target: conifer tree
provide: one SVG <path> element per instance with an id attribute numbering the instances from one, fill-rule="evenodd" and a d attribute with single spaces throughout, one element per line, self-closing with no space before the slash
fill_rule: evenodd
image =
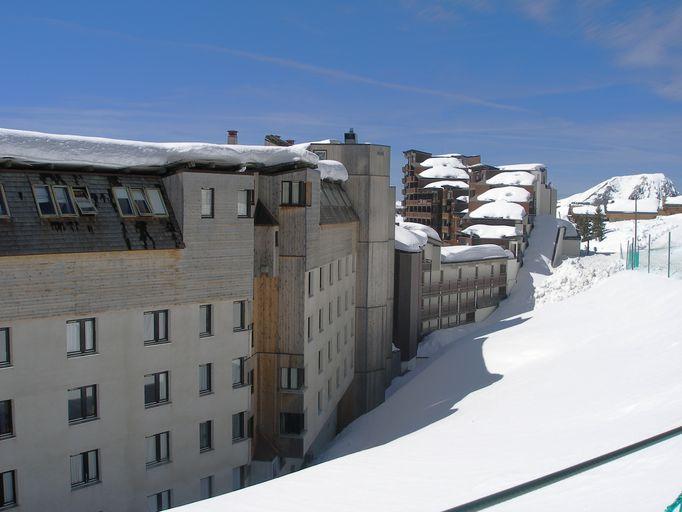
<path id="1" fill-rule="evenodd" d="M 606 221 L 605 216 L 602 212 L 601 206 L 598 206 L 596 213 L 593 218 L 592 223 L 593 238 L 599 241 L 603 241 L 605 237 L 606 227 Z"/>
<path id="2" fill-rule="evenodd" d="M 587 215 L 577 215 L 575 224 L 579 235 L 582 242 L 587 242 L 587 250 L 589 253 L 589 244 L 592 237 L 592 220 L 591 216 Z"/>

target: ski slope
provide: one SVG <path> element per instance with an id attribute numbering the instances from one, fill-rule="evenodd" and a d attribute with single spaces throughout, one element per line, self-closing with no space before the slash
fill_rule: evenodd
<path id="1" fill-rule="evenodd" d="M 619 272 L 562 301 L 535 306 L 535 290 L 551 276 L 546 256 L 551 246 L 552 220 L 538 217 L 517 286 L 507 301 L 485 322 L 433 333 L 420 348 L 421 361 L 416 370 L 395 381 L 385 403 L 352 423 L 337 439 L 326 454 L 327 462 L 275 480 L 181 508 L 184 512 L 362 510 L 437 511 L 452 507 L 586 460 L 682 424 L 682 338 L 682 282 L 634 272 Z M 662 511 L 680 492 L 682 465 L 677 439 L 593 470 L 490 510 L 550 510 L 557 512 L 581 510 Z"/>

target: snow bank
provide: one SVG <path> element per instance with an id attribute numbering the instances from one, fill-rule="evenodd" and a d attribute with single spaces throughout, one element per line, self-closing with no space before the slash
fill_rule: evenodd
<path id="1" fill-rule="evenodd" d="M 638 246 L 642 249 L 646 247 L 650 235 L 652 248 L 657 250 L 667 247 L 668 233 L 671 233 L 672 247 L 682 247 L 682 214 L 667 216 L 660 216 L 653 219 L 638 220 Z M 597 247 L 599 252 L 625 253 L 628 242 L 634 238 L 634 220 L 629 220 L 606 222 L 606 235 L 604 241 L 591 241 L 591 249 Z"/>
<path id="2" fill-rule="evenodd" d="M 519 202 L 529 202 L 531 198 L 531 193 L 523 188 L 512 186 L 504 186 L 502 187 L 494 188 L 490 189 L 479 195 L 477 199 L 480 201 L 496 201 Z"/>
<path id="3" fill-rule="evenodd" d="M 462 189 L 468 189 L 469 185 L 464 181 L 452 180 L 443 180 L 441 181 L 433 182 L 426 185 L 424 188 L 439 188 L 450 187 Z"/>
<path id="4" fill-rule="evenodd" d="M 537 177 L 529 172 L 521 171 L 516 172 L 502 172 L 488 179 L 486 183 L 490 185 L 507 185 L 526 186 L 530 186 L 534 184 Z"/>
<path id="5" fill-rule="evenodd" d="M 287 147 L 214 144 L 193 142 L 167 143 L 146 142 L 68 135 L 62 135 L 5 129 L 0 128 L 0 158 L 11 158 L 27 162 L 98 166 L 113 168 L 159 166 L 188 162 L 213 162 L 225 165 L 240 165 L 255 164 L 268 166 L 292 162 L 306 162 L 314 165 L 318 163 L 318 156 L 306 150 L 308 144 L 301 144 Z"/>
<path id="6" fill-rule="evenodd" d="M 606 208 L 607 212 L 616 212 L 635 213 L 635 200 L 623 199 L 617 199 L 607 203 Z M 646 199 L 638 200 L 636 206 L 637 212 L 644 213 L 658 213 L 658 199 L 654 198 L 648 198 Z"/>
<path id="7" fill-rule="evenodd" d="M 427 242 L 427 238 L 425 235 L 421 237 L 416 233 L 409 230 L 401 226 L 397 225 L 395 228 L 395 249 L 406 252 L 416 253 L 420 252 Z"/>
<path id="8" fill-rule="evenodd" d="M 467 180 L 469 179 L 469 175 L 466 170 L 451 166 L 435 166 L 419 173 L 420 178 L 433 179 L 450 179 Z"/>
<path id="9" fill-rule="evenodd" d="M 319 170 L 321 179 L 339 182 L 344 182 L 348 180 L 348 172 L 344 165 L 340 162 L 332 160 L 318 160 L 317 167 Z"/>
<path id="10" fill-rule="evenodd" d="M 617 255 L 601 255 L 597 254 L 578 258 L 572 258 L 564 260 L 543 283 L 535 288 L 535 301 L 536 305 L 561 301 L 578 293 L 583 292 L 617 272 L 623 270 L 624 266 L 623 262 Z"/>
<path id="11" fill-rule="evenodd" d="M 436 230 L 429 226 L 423 224 L 412 222 L 401 222 L 400 226 L 410 231 L 415 232 L 419 234 L 427 237 L 437 241 L 441 240 L 439 235 Z"/>
<path id="12" fill-rule="evenodd" d="M 507 171 L 541 171 L 546 170 L 546 166 L 541 163 L 530 163 L 526 164 L 519 164 L 503 165 L 497 166 L 500 170 Z"/>
<path id="13" fill-rule="evenodd" d="M 509 251 L 497 245 L 491 244 L 484 244 L 473 246 L 445 246 L 441 248 L 441 263 L 451 263 L 472 261 L 502 258 L 513 258 L 513 254 Z"/>
<path id="14" fill-rule="evenodd" d="M 578 236 L 577 228 L 573 223 L 564 219 L 556 219 L 558 227 L 562 226 L 566 228 L 565 232 L 565 236 L 574 237 Z"/>
<path id="15" fill-rule="evenodd" d="M 522 206 L 516 203 L 512 203 L 500 201 L 484 204 L 469 213 L 469 217 L 473 219 L 481 219 L 485 218 L 496 219 L 523 220 L 526 216 L 526 211 Z"/>
<path id="16" fill-rule="evenodd" d="M 461 231 L 468 235 L 483 238 L 499 239 L 516 237 L 522 235 L 521 229 L 515 226 L 501 226 L 480 224 L 476 224 L 468 227 Z"/>
<path id="17" fill-rule="evenodd" d="M 431 157 L 418 164 L 424 167 L 433 167 L 446 166 L 458 168 L 465 169 L 466 167 L 459 159 L 453 156 L 439 156 L 435 157 Z"/>

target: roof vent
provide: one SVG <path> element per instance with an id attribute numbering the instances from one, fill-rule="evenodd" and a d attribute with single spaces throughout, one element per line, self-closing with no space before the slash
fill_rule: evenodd
<path id="1" fill-rule="evenodd" d="M 356 144 L 357 142 L 357 138 L 355 133 L 354 132 L 353 128 L 350 128 L 349 131 L 344 134 L 344 143 L 347 144 Z"/>
<path id="2" fill-rule="evenodd" d="M 238 131 L 236 130 L 228 130 L 227 135 L 227 144 L 232 145 L 237 145 L 238 143 Z"/>

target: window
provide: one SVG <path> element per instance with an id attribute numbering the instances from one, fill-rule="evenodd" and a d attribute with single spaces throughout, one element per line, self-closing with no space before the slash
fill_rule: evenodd
<path id="1" fill-rule="evenodd" d="M 280 433 L 286 435 L 300 435 L 304 429 L 304 414 L 300 413 L 280 413 Z"/>
<path id="2" fill-rule="evenodd" d="M 158 512 L 170 509 L 171 507 L 171 491 L 170 489 L 155 494 L 147 497 L 147 512 Z"/>
<path id="3" fill-rule="evenodd" d="M 232 437 L 233 441 L 237 441 L 245 438 L 244 426 L 245 413 L 243 412 L 232 415 Z"/>
<path id="4" fill-rule="evenodd" d="M 333 303 L 331 302 L 329 302 L 328 307 L 328 323 L 331 325 L 333 322 Z"/>
<path id="5" fill-rule="evenodd" d="M 232 383 L 233 387 L 238 387 L 244 385 L 245 381 L 245 371 L 244 358 L 238 358 L 232 360 Z"/>
<path id="6" fill-rule="evenodd" d="M 280 385 L 281 389 L 297 390 L 303 387 L 305 379 L 305 373 L 303 368 L 288 368 L 284 367 L 280 369 Z"/>
<path id="7" fill-rule="evenodd" d="M 170 432 L 167 431 L 146 437 L 146 466 L 149 467 L 168 462 L 170 461 L 169 449 L 170 447 L 169 440 L 170 436 Z"/>
<path id="8" fill-rule="evenodd" d="M 344 325 L 344 344 L 347 344 L 348 342 L 348 326 L 346 325 Z"/>
<path id="9" fill-rule="evenodd" d="M 318 328 L 319 332 L 323 332 L 323 310 L 321 307 L 318 311 Z"/>
<path id="10" fill-rule="evenodd" d="M 9 217 L 10 213 L 3 186 L 0 183 L 0 218 L 4 218 Z"/>
<path id="11" fill-rule="evenodd" d="M 214 218 L 214 188 L 201 188 L 201 218 Z"/>
<path id="12" fill-rule="evenodd" d="M 331 401 L 332 393 L 332 378 L 329 378 L 327 382 L 327 397 L 328 401 Z"/>
<path id="13" fill-rule="evenodd" d="M 312 339 L 312 318 L 313 317 L 309 316 L 307 318 L 307 337 L 308 341 L 311 341 Z"/>
<path id="14" fill-rule="evenodd" d="M 160 310 L 156 311 L 144 312 L 144 344 L 154 344 L 168 341 L 168 310 Z"/>
<path id="15" fill-rule="evenodd" d="M 304 206 L 306 203 L 306 186 L 305 182 L 300 182 L 282 181 L 282 185 L 281 204 L 284 205 Z"/>
<path id="16" fill-rule="evenodd" d="M 66 322 L 67 332 L 67 356 L 75 356 L 93 353 L 96 351 L 95 328 L 95 318 L 79 319 Z"/>
<path id="17" fill-rule="evenodd" d="M 199 326 L 199 331 L 200 337 L 207 337 L 213 335 L 212 323 L 212 319 L 213 305 L 200 305 Z"/>
<path id="18" fill-rule="evenodd" d="M 344 293 L 344 310 L 347 311 L 348 309 L 349 300 L 348 299 L 348 293 L 347 289 Z"/>
<path id="19" fill-rule="evenodd" d="M 246 314 L 246 301 L 235 301 L 233 304 L 233 331 L 239 331 L 247 329 Z"/>
<path id="20" fill-rule="evenodd" d="M 76 216 L 77 214 L 70 192 L 68 187 L 64 186 L 53 186 L 52 189 L 54 196 L 56 202 L 59 210 L 60 215 L 65 216 Z"/>
<path id="21" fill-rule="evenodd" d="M 324 289 L 324 267 L 320 267 L 320 272 L 319 289 L 322 290 Z"/>
<path id="22" fill-rule="evenodd" d="M 8 438 L 14 435 L 13 425 L 12 400 L 4 400 L 0 402 L 0 439 Z"/>
<path id="23" fill-rule="evenodd" d="M 213 364 L 209 363 L 199 365 L 199 394 L 201 395 L 208 394 L 212 392 L 212 365 Z"/>
<path id="24" fill-rule="evenodd" d="M 160 189 L 154 188 L 147 188 L 145 190 L 148 200 L 149 205 L 153 214 L 157 216 L 166 216 L 168 215 L 163 198 L 162 194 Z"/>
<path id="25" fill-rule="evenodd" d="M 321 390 L 317 392 L 317 401 L 318 415 L 322 413 L 323 409 L 323 401 L 322 392 Z"/>
<path id="26" fill-rule="evenodd" d="M 213 440 L 212 433 L 213 435 L 212 421 L 208 420 L 199 424 L 199 438 L 200 452 L 204 452 L 209 451 L 213 449 Z"/>
<path id="27" fill-rule="evenodd" d="M 0 473 L 0 509 L 6 507 L 8 508 L 17 504 L 16 495 L 16 481 L 15 470 Z"/>
<path id="28" fill-rule="evenodd" d="M 137 211 L 139 215 L 144 216 L 153 215 L 148 201 L 143 189 L 139 188 L 129 188 L 130 195 Z"/>
<path id="29" fill-rule="evenodd" d="M 244 488 L 246 479 L 246 466 L 243 465 L 232 469 L 233 490 L 236 490 Z"/>
<path id="30" fill-rule="evenodd" d="M 330 286 L 333 285 L 334 274 L 333 273 L 333 266 L 331 262 L 329 265 L 329 284 Z"/>
<path id="31" fill-rule="evenodd" d="M 34 186 L 33 188 L 35 200 L 38 208 L 39 214 L 42 216 L 57 216 L 57 211 L 56 206 L 49 186 L 45 185 L 38 186 Z"/>
<path id="32" fill-rule="evenodd" d="M 99 482 L 99 473 L 98 450 L 91 450 L 70 457 L 71 487 L 75 488 Z"/>
<path id="33" fill-rule="evenodd" d="M 318 156 L 320 160 L 326 160 L 327 158 L 327 151 L 325 150 L 314 150 L 313 153 L 314 153 Z"/>
<path id="34" fill-rule="evenodd" d="M 354 305 L 355 303 L 355 286 L 352 286 L 351 291 L 350 298 L 351 296 L 351 305 Z"/>
<path id="35" fill-rule="evenodd" d="M 322 373 L 323 369 L 323 352 L 324 351 L 320 350 L 318 352 L 318 374 Z"/>
<path id="36" fill-rule="evenodd" d="M 342 277 L 341 260 L 337 260 L 337 281 L 341 281 Z"/>
<path id="37" fill-rule="evenodd" d="M 341 344 L 340 343 L 341 333 L 339 332 L 337 332 L 336 341 L 336 350 L 337 354 L 340 353 L 340 348 Z"/>
<path id="38" fill-rule="evenodd" d="M 145 406 L 152 406 L 168 402 L 169 400 L 169 371 L 145 375 L 144 384 L 144 390 Z"/>
<path id="39" fill-rule="evenodd" d="M 340 295 L 338 296 L 337 297 L 337 318 L 341 316 L 341 299 Z"/>
<path id="40" fill-rule="evenodd" d="M 340 385 L 340 367 L 337 367 L 336 370 L 336 388 L 338 389 Z"/>
<path id="41" fill-rule="evenodd" d="M 252 217 L 253 194 L 253 190 L 238 190 L 237 207 L 237 213 L 239 217 Z"/>
<path id="42" fill-rule="evenodd" d="M 213 488 L 214 476 L 209 476 L 204 478 L 200 479 L 200 499 L 205 499 L 210 498 L 214 496 L 213 492 Z"/>
<path id="43" fill-rule="evenodd" d="M 10 366 L 11 364 L 10 334 L 9 328 L 0 328 L 0 368 L 6 366 Z"/>
<path id="44" fill-rule="evenodd" d="M 332 358 L 332 343 L 331 339 L 329 339 L 327 345 L 327 349 L 328 361 L 331 362 Z"/>
<path id="45" fill-rule="evenodd" d="M 313 280 L 314 271 L 311 270 L 308 274 L 308 294 L 310 298 L 314 295 L 314 291 Z"/>
<path id="46" fill-rule="evenodd" d="M 97 396 L 96 385 L 90 385 L 68 390 L 68 409 L 69 423 L 74 423 L 97 418 L 98 413 L 97 408 Z"/>
<path id="47" fill-rule="evenodd" d="M 345 256 L 344 259 L 344 264 L 345 276 L 347 277 L 349 274 L 349 256 Z"/>
<path id="48" fill-rule="evenodd" d="M 113 187 L 112 190 L 117 207 L 120 215 L 123 217 L 135 216 L 136 213 L 134 207 L 133 203 L 130 197 L 127 189 L 123 187 Z"/>
<path id="49" fill-rule="evenodd" d="M 72 187 L 72 192 L 75 203 L 79 210 L 82 215 L 92 215 L 98 213 L 94 205 L 88 190 L 86 187 Z"/>

